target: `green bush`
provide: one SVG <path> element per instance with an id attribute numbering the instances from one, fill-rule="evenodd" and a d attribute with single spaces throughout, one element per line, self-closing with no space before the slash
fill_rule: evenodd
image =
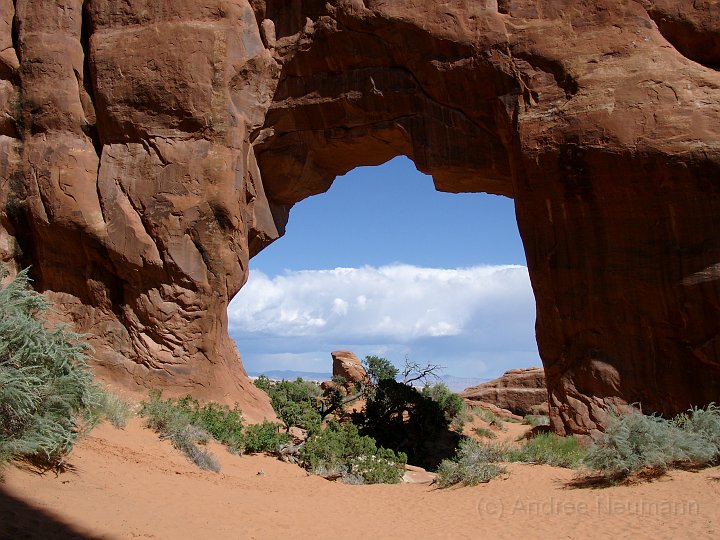
<path id="1" fill-rule="evenodd" d="M 207 451 L 199 448 L 197 444 L 205 444 L 210 436 L 208 432 L 200 426 L 192 424 L 193 413 L 189 404 L 189 400 L 185 400 L 184 404 L 180 405 L 178 400 L 169 399 L 163 400 L 159 391 L 151 391 L 149 401 L 141 403 L 141 415 L 146 417 L 146 425 L 155 431 L 164 439 L 170 440 L 174 447 L 181 451 L 194 463 L 201 468 L 216 472 L 220 471 L 218 461 Z"/>
<path id="2" fill-rule="evenodd" d="M 403 453 L 396 454 L 391 450 L 382 448 L 378 449 L 374 440 L 370 437 L 360 435 L 356 426 L 352 424 L 340 424 L 331 420 L 325 430 L 308 437 L 300 452 L 300 458 L 305 467 L 317 474 L 328 475 L 337 474 L 347 478 L 352 483 L 397 483 L 401 480 L 407 458 Z"/>
<path id="3" fill-rule="evenodd" d="M 282 446 L 290 441 L 290 436 L 286 433 L 281 433 L 278 431 L 279 425 L 265 420 L 263 423 L 249 426 L 246 428 L 244 440 L 244 451 L 247 453 L 257 453 L 264 452 L 272 454 L 277 454 Z"/>
<path id="4" fill-rule="evenodd" d="M 476 416 L 486 423 L 491 423 L 497 420 L 497 415 L 491 411 L 486 409 L 480 408 L 476 412 Z"/>
<path id="5" fill-rule="evenodd" d="M 577 468 L 580 464 L 585 451 L 573 436 L 561 437 L 551 433 L 543 433 L 529 439 L 525 444 L 518 448 L 508 448 L 504 456 L 504 461 L 510 461 L 550 465 L 568 468 Z"/>
<path id="6" fill-rule="evenodd" d="M 476 415 L 482 420 L 493 426 L 497 427 L 501 431 L 506 431 L 507 429 L 502 418 L 498 417 L 495 413 L 486 409 L 481 408 L 476 411 Z"/>
<path id="7" fill-rule="evenodd" d="M 320 412 L 322 408 L 322 391 L 317 384 L 299 378 L 294 381 L 288 381 L 284 380 L 273 385 L 269 380 L 261 382 L 260 387 L 264 389 L 270 397 L 273 408 L 287 430 L 294 426 L 304 429 L 311 433 L 320 429 L 322 418 Z"/>
<path id="8" fill-rule="evenodd" d="M 242 414 L 237 405 L 233 408 L 213 402 L 202 405 L 191 396 L 187 395 L 177 400 L 176 406 L 187 413 L 191 424 L 201 427 L 219 442 L 226 445 L 236 451 L 241 451 L 243 444 L 243 421 Z"/>
<path id="9" fill-rule="evenodd" d="M 8 283 L 0 287 L 0 459 L 6 460 L 16 457 L 24 457 L 44 466 L 55 467 L 60 465 L 80 436 L 94 425 L 102 396 L 100 388 L 94 384 L 92 375 L 86 363 L 86 355 L 90 346 L 82 341 L 82 336 L 69 331 L 64 326 L 46 327 L 41 316 L 51 305 L 29 287 L 28 270 L 24 270 Z M 0 279 L 6 277 L 6 271 L 0 266 Z"/>
<path id="10" fill-rule="evenodd" d="M 532 426 L 530 427 L 546 426 L 550 426 L 550 420 L 548 416 L 544 415 L 525 415 L 522 422 L 524 424 Z"/>
<path id="11" fill-rule="evenodd" d="M 273 385 L 272 381 L 265 375 L 259 375 L 254 382 L 254 385 L 268 394 Z"/>
<path id="12" fill-rule="evenodd" d="M 494 432 L 486 428 L 481 427 L 477 427 L 473 429 L 473 431 L 477 436 L 484 438 L 492 439 L 496 439 L 497 437 Z"/>
<path id="13" fill-rule="evenodd" d="M 464 403 L 461 397 L 449 389 L 446 384 L 441 382 L 430 386 L 425 386 L 422 390 L 422 395 L 433 400 L 438 404 L 445 415 L 446 419 L 450 422 L 463 413 L 465 409 Z"/>
<path id="14" fill-rule="evenodd" d="M 460 441 L 458 450 L 455 458 L 443 460 L 438 468 L 437 475 L 437 481 L 440 487 L 446 487 L 460 483 L 467 485 L 475 485 L 488 482 L 493 478 L 505 472 L 504 468 L 496 463 L 504 453 L 504 447 L 500 445 L 482 445 L 470 438 L 465 438 Z"/>
<path id="15" fill-rule="evenodd" d="M 711 404 L 706 410 L 692 410 L 674 420 L 668 420 L 655 416 L 647 416 L 636 411 L 623 416 L 613 416 L 610 424 L 601 438 L 591 446 L 583 461 L 590 468 L 601 472 L 608 477 L 623 477 L 635 471 L 647 468 L 663 471 L 680 464 L 703 466 L 718 460 L 720 441 L 720 410 Z"/>
<path id="16" fill-rule="evenodd" d="M 349 471 L 350 475 L 360 479 L 363 484 L 377 484 L 381 483 L 390 484 L 399 483 L 403 477 L 405 462 L 404 457 L 399 459 L 392 450 L 380 448 L 375 454 L 363 455 L 351 458 Z"/>
<path id="17" fill-rule="evenodd" d="M 288 434 L 278 432 L 279 425 L 266 421 L 257 425 L 244 426 L 242 415 L 237 405 L 233 408 L 215 403 L 201 404 L 189 395 L 176 400 L 170 399 L 163 400 L 160 391 L 151 391 L 149 401 L 142 403 L 141 414 L 146 417 L 146 425 L 157 432 L 164 438 L 169 440 L 188 457 L 202 468 L 219 471 L 219 465 L 213 456 L 207 452 L 198 448 L 197 444 L 205 444 L 210 437 L 227 446 L 230 451 L 252 453 L 265 452 L 274 454 L 279 452 L 281 446 L 288 442 L 290 438 Z"/>

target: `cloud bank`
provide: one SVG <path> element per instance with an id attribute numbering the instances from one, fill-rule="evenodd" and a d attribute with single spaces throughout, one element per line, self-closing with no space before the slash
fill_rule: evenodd
<path id="1" fill-rule="evenodd" d="M 535 307 L 527 270 L 524 266 L 483 266 L 453 269 L 426 268 L 398 264 L 382 267 L 343 268 L 291 272 L 272 278 L 258 271 L 252 271 L 248 282 L 228 308 L 230 332 L 237 342 L 247 368 L 252 371 L 266 369 L 296 369 L 329 371 L 329 351 L 344 348 L 353 350 L 359 355 L 382 354 L 399 364 L 407 354 L 416 362 L 442 363 L 449 373 L 474 376 L 493 375 L 508 368 L 539 364 L 534 334 Z"/>

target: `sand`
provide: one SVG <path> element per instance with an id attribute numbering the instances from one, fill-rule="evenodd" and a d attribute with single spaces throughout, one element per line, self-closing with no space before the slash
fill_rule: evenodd
<path id="1" fill-rule="evenodd" d="M 58 475 L 13 467 L 6 470 L 4 483 L 0 484 L 0 538 L 209 539 L 305 539 L 404 538 L 423 539 L 446 538 L 537 538 L 720 538 L 720 467 L 695 472 L 676 471 L 652 482 L 598 489 L 572 487 L 576 472 L 550 466 L 510 464 L 506 475 L 481 486 L 444 489 L 418 484 L 350 486 L 308 475 L 303 469 L 265 456 L 233 456 L 216 444 L 211 447 L 223 466 L 219 474 L 199 470 L 154 433 L 142 427 L 141 419 L 133 419 L 124 431 L 104 423 L 80 442 L 69 459 L 71 469 Z"/>

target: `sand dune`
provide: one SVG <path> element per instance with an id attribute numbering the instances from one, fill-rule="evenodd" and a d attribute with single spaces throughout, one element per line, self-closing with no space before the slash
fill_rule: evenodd
<path id="1" fill-rule="evenodd" d="M 220 474 L 201 471 L 135 419 L 122 432 L 105 423 L 77 446 L 69 461 L 72 469 L 59 475 L 9 468 L 0 487 L 0 538 L 204 539 L 381 538 L 654 538 L 719 538 L 720 530 L 720 467 L 694 472 L 676 471 L 654 482 L 600 489 L 571 487 L 575 472 L 554 467 L 510 464 L 507 475 L 482 486 L 443 489 L 421 484 L 349 486 L 306 475 L 304 470 L 265 456 L 233 456 L 217 445 L 211 446 L 223 466 Z"/>

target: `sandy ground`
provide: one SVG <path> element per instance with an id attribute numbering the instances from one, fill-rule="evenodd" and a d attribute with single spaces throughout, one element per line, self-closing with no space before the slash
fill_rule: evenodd
<path id="1" fill-rule="evenodd" d="M 349 486 L 307 475 L 302 469 L 264 456 L 232 456 L 217 445 L 211 448 L 223 464 L 221 474 L 202 472 L 134 418 L 124 431 L 103 424 L 77 446 L 69 461 L 73 469 L 58 475 L 10 467 L 0 488 L 0 538 L 211 539 L 238 539 L 469 538 L 683 538 L 720 538 L 720 467 L 694 472 L 676 471 L 653 482 L 599 489 L 572 487 L 575 472 L 553 467 L 510 464 L 507 475 L 482 486 L 439 489 L 432 485 L 395 485 Z"/>

